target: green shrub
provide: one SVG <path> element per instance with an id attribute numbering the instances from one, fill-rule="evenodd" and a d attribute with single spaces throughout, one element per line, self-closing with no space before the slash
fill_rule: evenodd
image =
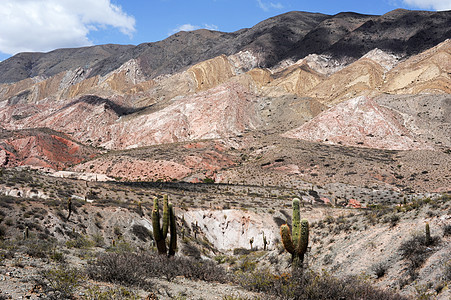
<path id="1" fill-rule="evenodd" d="M 36 239 L 26 239 L 28 240 L 18 241 L 19 249 L 21 251 L 26 253 L 30 256 L 36 258 L 46 258 L 49 254 L 51 250 L 54 246 L 54 242 L 52 241 Z"/>
<path id="2" fill-rule="evenodd" d="M 251 253 L 251 250 L 243 248 L 235 248 L 233 251 L 233 255 L 247 255 Z"/>
<path id="3" fill-rule="evenodd" d="M 238 266 L 236 270 L 238 270 L 242 272 L 251 272 L 255 270 L 257 262 L 256 261 L 256 260 L 251 257 L 246 256 L 245 255 L 241 261 L 240 261 Z"/>
<path id="4" fill-rule="evenodd" d="M 107 249 L 108 252 L 121 253 L 127 253 L 135 251 L 137 249 L 127 242 L 123 240 L 119 240 L 119 241 L 115 243 L 116 244 L 108 248 Z"/>
<path id="5" fill-rule="evenodd" d="M 392 227 L 395 227 L 398 223 L 400 219 L 399 215 L 398 215 L 394 213 L 394 214 L 389 215 L 384 217 L 383 222 L 386 223 L 390 223 L 391 228 Z"/>
<path id="6" fill-rule="evenodd" d="M 196 259 L 200 259 L 201 257 L 201 253 L 199 249 L 193 244 L 189 242 L 187 242 L 183 244 L 181 251 L 183 255 L 191 257 Z"/>
<path id="7" fill-rule="evenodd" d="M 283 284 L 287 284 L 287 280 L 291 277 L 287 274 L 277 276 L 270 273 L 268 269 L 256 271 L 250 272 L 237 272 L 234 279 L 238 283 L 244 288 L 252 291 L 265 293 L 269 293 L 274 289 L 277 282 L 283 282 Z"/>
<path id="8" fill-rule="evenodd" d="M 49 255 L 49 258 L 56 262 L 60 263 L 64 263 L 66 262 L 66 258 L 63 252 L 60 252 L 54 249 L 53 250 Z"/>
<path id="9" fill-rule="evenodd" d="M 107 288 L 106 290 L 102 290 L 97 286 L 93 286 L 95 287 L 90 287 L 85 291 L 85 295 L 81 299 L 90 300 L 94 300 L 92 299 L 99 300 L 138 300 L 143 299 L 134 293 L 135 292 L 130 291 L 123 287 L 115 288 Z"/>
<path id="10" fill-rule="evenodd" d="M 83 279 L 83 277 L 78 269 L 69 267 L 66 265 L 60 265 L 57 267 L 42 271 L 41 274 L 45 280 L 50 288 L 50 290 L 58 295 L 57 298 L 68 299 L 66 298 L 71 298 L 75 291 L 80 285 Z"/>
<path id="11" fill-rule="evenodd" d="M 95 234 L 91 236 L 92 241 L 94 245 L 94 246 L 99 247 L 103 247 L 105 246 L 105 242 L 104 238 L 102 234 Z"/>
<path id="12" fill-rule="evenodd" d="M 451 281 L 451 260 L 449 260 L 449 261 L 445 263 L 444 268 L 444 279 L 447 281 Z"/>
<path id="13" fill-rule="evenodd" d="M 388 266 L 386 263 L 380 262 L 373 265 L 372 264 L 371 271 L 377 276 L 375 277 L 380 278 L 384 276 L 385 275 L 388 268 Z"/>
<path id="14" fill-rule="evenodd" d="M 222 300 L 258 300 L 262 298 L 254 298 L 238 295 L 227 295 L 223 296 Z"/>
<path id="15" fill-rule="evenodd" d="M 83 235 L 78 235 L 73 239 L 69 240 L 66 242 L 66 246 L 69 248 L 88 249 L 93 247 L 95 243 L 87 237 Z"/>
<path id="16" fill-rule="evenodd" d="M 451 224 L 446 224 L 443 228 L 443 232 L 444 236 L 450 236 L 451 234 Z"/>

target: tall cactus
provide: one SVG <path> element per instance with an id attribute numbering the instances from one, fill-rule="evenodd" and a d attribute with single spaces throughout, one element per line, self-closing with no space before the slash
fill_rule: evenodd
<path id="1" fill-rule="evenodd" d="M 160 227 L 160 218 L 158 198 L 156 197 L 154 198 L 154 202 L 152 214 L 152 219 L 153 233 L 159 254 L 171 256 L 175 255 L 175 252 L 177 247 L 176 224 L 174 210 L 172 204 L 169 204 L 167 195 L 164 195 L 163 200 L 163 216 L 162 227 Z M 166 239 L 169 227 L 170 239 L 168 247 L 166 245 Z"/>
<path id="2" fill-rule="evenodd" d="M 164 237 L 166 237 L 168 232 L 169 225 L 170 219 L 170 213 L 168 200 L 168 196 L 164 194 L 163 199 L 163 222 L 162 233 Z"/>
<path id="3" fill-rule="evenodd" d="M 71 197 L 69 197 L 67 202 L 68 214 L 67 219 L 68 221 L 70 217 L 72 212 L 72 201 Z"/>
<path id="4" fill-rule="evenodd" d="M 263 231 L 263 239 L 264 251 L 266 251 L 267 247 L 267 246 L 269 243 L 267 240 L 266 236 L 265 235 Z"/>
<path id="5" fill-rule="evenodd" d="M 300 200 L 297 198 L 293 198 L 293 218 L 292 216 L 293 223 L 293 234 L 291 235 L 289 226 L 285 224 L 280 227 L 280 232 L 282 240 L 284 247 L 292 256 L 292 264 L 294 268 L 302 267 L 303 262 L 305 253 L 307 252 L 309 235 L 309 224 L 307 219 L 300 220 Z"/>
<path id="6" fill-rule="evenodd" d="M 26 226 L 24 231 L 23 234 L 23 239 L 25 240 L 29 238 L 29 228 L 30 227 Z"/>
<path id="7" fill-rule="evenodd" d="M 426 223 L 425 226 L 425 240 L 426 246 L 427 246 L 431 245 L 432 241 L 430 233 L 430 228 L 429 223 Z"/>
<path id="8" fill-rule="evenodd" d="M 170 230 L 170 239 L 168 256 L 174 256 L 177 248 L 177 240 L 176 223 L 174 211 L 172 204 L 169 204 L 169 206 L 170 218 L 169 216 L 170 221 L 169 228 L 170 226 L 169 232 Z"/>

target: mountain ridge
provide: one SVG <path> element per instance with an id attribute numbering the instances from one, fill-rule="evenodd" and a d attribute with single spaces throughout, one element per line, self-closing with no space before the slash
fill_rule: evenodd
<path id="1" fill-rule="evenodd" d="M 318 13 L 290 12 L 267 19 L 251 27 L 228 33 L 203 29 L 189 32 L 179 32 L 161 41 L 136 45 L 99 45 L 91 47 L 60 49 L 45 53 L 20 53 L 0 63 L 0 83 L 11 83 L 27 78 L 42 75 L 47 77 L 72 68 L 83 67 L 92 68 L 89 76 L 104 75 L 131 59 L 138 59 L 144 73 L 150 79 L 160 75 L 174 73 L 194 64 L 223 54 L 228 56 L 246 50 L 261 54 L 260 67 L 270 67 L 287 58 L 299 59 L 313 53 L 356 58 L 371 50 L 377 46 L 383 50 L 412 55 L 438 44 L 451 36 L 451 16 L 451 11 L 436 12 L 396 10 L 381 16 L 366 15 L 355 13 L 341 13 L 331 16 Z M 401 35 L 411 37 L 407 40 L 387 38 L 393 34 L 392 26 L 402 27 Z M 377 31 L 385 42 L 376 37 L 368 36 Z M 325 38 L 322 34 L 327 34 L 329 41 Z"/>

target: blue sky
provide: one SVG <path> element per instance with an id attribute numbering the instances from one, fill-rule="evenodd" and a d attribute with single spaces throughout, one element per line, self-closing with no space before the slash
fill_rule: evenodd
<path id="1" fill-rule="evenodd" d="M 435 10 L 451 10 L 451 0 L 315 0 L 162 0 L 0 0 L 0 61 L 16 53 L 28 51 L 37 51 L 44 52 L 59 48 L 72 47 L 112 43 L 119 44 L 137 44 L 161 40 L 180 30 L 191 30 L 203 28 L 229 32 L 252 26 L 270 17 L 294 10 L 334 14 L 344 11 L 351 11 L 367 14 L 382 14 L 397 8 Z"/>

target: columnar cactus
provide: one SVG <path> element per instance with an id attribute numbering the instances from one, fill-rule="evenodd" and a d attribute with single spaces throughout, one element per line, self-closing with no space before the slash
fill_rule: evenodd
<path id="1" fill-rule="evenodd" d="M 176 223 L 174 211 L 172 204 L 169 204 L 168 208 L 169 208 L 170 215 L 169 217 L 170 221 L 169 228 L 170 226 L 169 232 L 170 230 L 170 236 L 169 249 L 168 256 L 174 256 L 177 248 L 177 240 Z"/>
<path id="2" fill-rule="evenodd" d="M 301 267 L 304 260 L 304 256 L 307 251 L 309 234 L 309 227 L 308 220 L 304 219 L 300 220 L 300 200 L 297 198 L 293 198 L 293 218 L 292 216 L 293 223 L 293 234 L 291 235 L 289 226 L 286 224 L 282 225 L 280 229 L 281 236 L 284 247 L 292 256 L 292 260 L 293 268 Z"/>
<path id="3" fill-rule="evenodd" d="M 29 237 L 29 228 L 30 227 L 26 226 L 24 232 L 23 231 L 23 236 L 24 240 L 28 239 Z"/>
<path id="4" fill-rule="evenodd" d="M 167 195 L 164 195 L 163 200 L 163 216 L 162 227 L 160 227 L 160 217 L 158 199 L 157 197 L 154 198 L 154 202 L 152 216 L 153 233 L 159 254 L 171 256 L 175 255 L 175 252 L 177 247 L 176 224 L 174 211 L 172 205 L 168 203 L 168 199 Z M 170 235 L 169 250 L 167 248 L 166 243 L 166 239 L 169 228 Z"/>
<path id="5" fill-rule="evenodd" d="M 142 205 L 141 201 L 138 201 L 138 213 L 139 213 L 142 218 L 144 214 L 142 207 Z"/>
<path id="6" fill-rule="evenodd" d="M 67 203 L 68 213 L 67 219 L 68 221 L 70 217 L 72 212 L 72 200 L 69 196 Z"/>
<path id="7" fill-rule="evenodd" d="M 267 246 L 269 243 L 267 240 L 266 236 L 265 235 L 263 231 L 263 239 L 264 251 L 266 251 L 267 247 Z"/>
<path id="8" fill-rule="evenodd" d="M 426 246 L 429 246 L 432 242 L 430 232 L 430 228 L 429 223 L 426 223 L 425 226 L 425 240 Z"/>

